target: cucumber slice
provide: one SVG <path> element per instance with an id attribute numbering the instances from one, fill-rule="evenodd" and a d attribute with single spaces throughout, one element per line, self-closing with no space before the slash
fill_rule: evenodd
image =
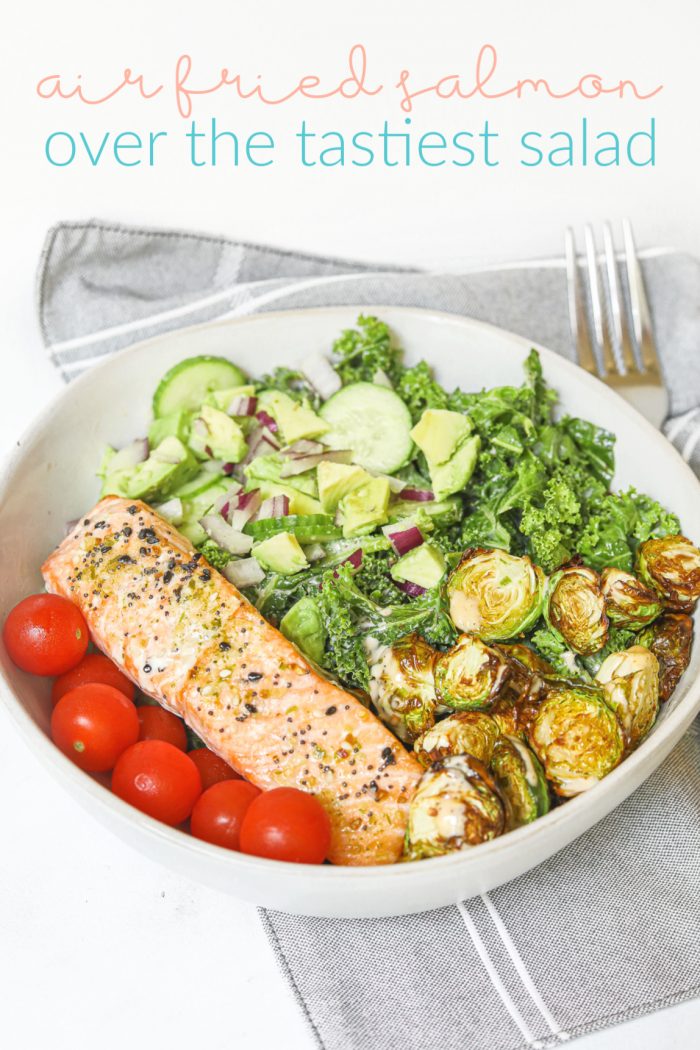
<path id="1" fill-rule="evenodd" d="M 153 400 L 153 414 L 157 418 L 179 411 L 191 411 L 200 407 L 207 396 L 213 391 L 239 386 L 245 382 L 245 375 L 238 367 L 225 358 L 205 355 L 187 359 L 176 365 L 167 372 L 156 389 Z"/>
<path id="2" fill-rule="evenodd" d="M 235 483 L 235 479 L 231 479 L 223 478 L 221 474 L 214 473 L 210 471 L 201 470 L 192 479 L 181 486 L 172 494 L 183 499 L 190 499 L 223 481 L 229 483 L 229 487 L 233 487 Z"/>
<path id="3" fill-rule="evenodd" d="M 350 449 L 353 453 L 353 461 L 374 474 L 391 474 L 406 464 L 412 455 L 414 446 L 410 433 L 412 422 L 408 408 L 395 392 L 385 387 L 365 382 L 360 382 L 346 386 L 324 403 L 319 414 L 332 429 L 322 437 L 323 443 L 335 449 Z"/>
<path id="4" fill-rule="evenodd" d="M 333 516 L 328 515 L 290 515 L 277 518 L 271 518 L 248 522 L 244 527 L 244 532 L 250 535 L 257 541 L 264 540 L 278 533 L 285 532 L 292 533 L 300 543 L 325 542 L 342 537 L 342 530 L 334 524 Z"/>

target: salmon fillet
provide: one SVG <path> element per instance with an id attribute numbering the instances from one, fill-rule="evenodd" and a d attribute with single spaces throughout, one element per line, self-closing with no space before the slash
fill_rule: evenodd
<path id="1" fill-rule="evenodd" d="M 143 503 L 111 496 L 99 501 L 41 567 L 47 589 L 71 600 L 82 610 L 95 642 L 147 695 L 182 717 L 209 747 L 261 790 L 287 785 L 313 793 L 327 810 L 333 827 L 329 858 L 334 864 L 363 865 L 396 862 L 401 855 L 409 802 L 423 769 L 382 723 L 352 695 L 321 677 L 291 643 L 276 629 L 170 525 Z"/>

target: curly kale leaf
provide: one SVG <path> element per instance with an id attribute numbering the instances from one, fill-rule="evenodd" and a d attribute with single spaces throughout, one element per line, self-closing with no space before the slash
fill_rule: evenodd
<path id="1" fill-rule="evenodd" d="M 358 319 L 356 328 L 345 330 L 333 345 L 334 360 L 333 365 L 344 385 L 361 381 L 372 382 L 378 370 L 382 370 L 394 385 L 399 381 L 403 371 L 401 360 L 401 351 L 391 346 L 391 336 L 388 326 L 374 317 L 361 315 Z"/>
<path id="2" fill-rule="evenodd" d="M 286 394 L 298 402 L 307 402 L 315 411 L 320 405 L 320 400 L 317 394 L 301 371 L 280 366 L 263 376 L 257 385 L 262 389 L 279 391 Z"/>
<path id="3" fill-rule="evenodd" d="M 449 395 L 439 383 L 434 379 L 430 366 L 424 361 L 420 361 L 415 365 L 404 370 L 396 386 L 396 391 L 406 404 L 410 411 L 413 422 L 417 422 L 426 409 L 444 409 L 448 407 L 449 401 Z"/>
<path id="4" fill-rule="evenodd" d="M 213 541 L 208 539 L 199 545 L 198 549 L 210 564 L 220 572 L 231 561 L 232 557 L 230 553 L 222 548 Z"/>
<path id="5" fill-rule="evenodd" d="M 585 563 L 598 570 L 608 566 L 632 571 L 635 553 L 639 544 L 652 537 L 659 537 L 680 532 L 679 519 L 650 497 L 631 488 L 625 492 L 604 494 L 593 501 L 585 525 L 577 539 L 577 549 Z"/>

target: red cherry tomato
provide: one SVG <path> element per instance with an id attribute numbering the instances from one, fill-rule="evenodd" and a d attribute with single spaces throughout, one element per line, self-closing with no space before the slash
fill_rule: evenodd
<path id="1" fill-rule="evenodd" d="M 158 706 L 144 705 L 137 708 L 140 725 L 139 740 L 160 740 L 168 742 L 182 751 L 187 751 L 187 736 L 184 724 L 180 718 Z"/>
<path id="2" fill-rule="evenodd" d="M 106 771 L 113 768 L 120 755 L 138 739 L 139 726 L 136 707 L 122 692 L 108 685 L 93 683 L 87 683 L 67 692 L 59 701 L 53 711 L 51 722 L 51 732 L 52 738 L 61 751 L 83 770 L 93 772 Z"/>
<path id="3" fill-rule="evenodd" d="M 143 740 L 134 744 L 123 753 L 116 764 L 112 777 L 112 789 L 117 796 L 148 815 L 173 827 L 188 818 L 197 799 L 201 793 L 201 780 L 197 768 L 188 755 L 171 744 L 160 740 Z"/>
<path id="4" fill-rule="evenodd" d="M 78 664 L 71 670 L 63 674 L 54 681 L 52 689 L 52 699 L 54 706 L 62 696 L 69 691 L 81 685 L 88 683 L 97 683 L 109 685 L 119 690 L 130 700 L 134 700 L 135 688 L 133 684 L 104 654 L 95 652 L 86 654 Z"/>
<path id="5" fill-rule="evenodd" d="M 240 848 L 242 852 L 273 859 L 301 863 L 318 864 L 325 860 L 330 846 L 331 830 L 329 818 L 323 806 L 311 795 L 296 789 L 280 787 L 263 793 L 252 802 L 246 813 L 240 833 Z"/>
<path id="6" fill-rule="evenodd" d="M 60 675 L 76 666 L 85 654 L 89 640 L 88 628 L 80 611 L 71 601 L 56 595 L 40 594 L 25 598 L 14 607 L 6 618 L 3 631 L 4 644 L 12 661 L 23 670 L 36 675 L 49 676 Z"/>
<path id="7" fill-rule="evenodd" d="M 247 810 L 255 798 L 261 794 L 258 788 L 242 780 L 229 780 L 215 784 L 203 793 L 197 801 L 192 812 L 190 827 L 194 836 L 219 846 L 238 851 L 241 826 Z"/>
<path id="8" fill-rule="evenodd" d="M 222 759 L 206 747 L 201 747 L 188 752 L 189 757 L 193 760 L 199 771 L 202 781 L 203 791 L 218 783 L 231 780 L 240 780 L 239 774 Z"/>

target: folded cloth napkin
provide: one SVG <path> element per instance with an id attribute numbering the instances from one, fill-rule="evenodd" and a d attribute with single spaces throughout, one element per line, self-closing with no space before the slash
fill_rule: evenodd
<path id="1" fill-rule="evenodd" d="M 329 1050 L 513 1050 L 520 1047 L 548 1047 L 700 994 L 700 744 L 698 720 L 664 765 L 622 806 L 558 855 L 506 886 L 451 907 L 412 916 L 378 920 L 327 920 L 261 912 L 266 931 L 318 1045 Z M 115 350 L 171 328 L 255 311 L 347 304 L 394 304 L 441 309 L 495 323 L 570 356 L 564 260 L 445 275 L 386 270 L 180 232 L 135 229 L 92 222 L 57 225 L 48 235 L 39 274 L 39 321 L 48 350 L 67 381 Z M 669 252 L 645 254 L 643 267 L 671 401 L 667 434 L 700 474 L 700 264 L 693 258 Z"/>

